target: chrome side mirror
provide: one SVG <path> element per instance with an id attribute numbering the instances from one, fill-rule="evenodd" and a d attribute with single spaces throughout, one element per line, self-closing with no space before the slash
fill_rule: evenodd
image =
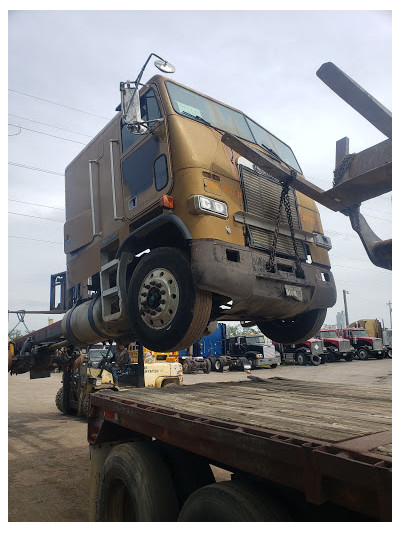
<path id="1" fill-rule="evenodd" d="M 155 121 L 143 121 L 141 116 L 139 92 L 139 85 L 143 85 L 140 82 L 144 71 L 151 57 L 154 56 L 158 58 L 153 64 L 161 71 L 165 73 L 171 73 L 175 72 L 175 67 L 154 53 L 151 53 L 147 59 L 138 76 L 134 82 L 129 81 L 120 83 L 122 119 L 124 123 L 128 125 L 132 133 L 137 133 L 142 134 L 147 132 L 150 123 Z"/>

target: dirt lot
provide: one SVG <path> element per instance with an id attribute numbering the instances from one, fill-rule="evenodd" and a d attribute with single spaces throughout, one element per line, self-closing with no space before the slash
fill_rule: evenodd
<path id="1" fill-rule="evenodd" d="M 86 439 L 86 421 L 63 415 L 56 409 L 54 401 L 55 395 L 60 386 L 61 374 L 54 374 L 48 379 L 29 380 L 29 374 L 17 376 L 9 376 L 9 471 L 9 522 L 32 521 L 88 521 L 89 464 L 88 447 Z M 342 362 L 315 367 L 283 366 L 273 369 L 262 369 L 253 371 L 254 375 L 265 378 L 276 376 L 314 381 L 365 384 L 386 387 L 392 387 L 392 364 L 391 359 L 363 361 L 354 360 L 350 363 Z M 245 373 L 232 371 L 222 374 L 218 373 L 190 375 L 184 376 L 184 383 L 189 384 L 201 381 L 229 381 L 246 379 Z M 227 475 L 224 471 L 217 470 L 217 478 L 222 479 Z"/>

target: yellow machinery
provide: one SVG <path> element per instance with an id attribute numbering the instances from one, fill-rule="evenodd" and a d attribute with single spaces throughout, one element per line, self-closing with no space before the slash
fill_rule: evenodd
<path id="1" fill-rule="evenodd" d="M 81 365 L 73 370 L 67 385 L 69 390 L 65 391 L 66 396 L 64 399 L 64 387 L 67 383 L 67 380 L 63 379 L 63 385 L 57 393 L 55 401 L 58 409 L 62 412 L 68 414 L 76 413 L 79 416 L 87 416 L 89 404 L 89 395 L 103 389 L 112 389 L 117 390 L 128 385 L 121 383 L 120 388 L 115 384 L 111 373 L 102 368 L 88 367 L 86 361 L 82 356 Z M 145 349 L 144 380 L 145 387 L 155 388 L 159 388 L 167 386 L 178 386 L 182 384 L 183 380 L 183 376 L 182 365 L 177 361 L 178 357 L 173 354 L 154 354 Z M 132 363 L 137 363 L 138 353 L 136 345 L 129 345 L 129 352 Z"/>

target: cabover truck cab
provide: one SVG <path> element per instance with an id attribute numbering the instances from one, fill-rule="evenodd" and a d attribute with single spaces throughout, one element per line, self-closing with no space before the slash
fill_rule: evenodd
<path id="1" fill-rule="evenodd" d="M 281 345 L 281 353 L 282 359 L 294 359 L 299 365 L 303 366 L 309 363 L 317 366 L 326 362 L 326 354 L 327 350 L 324 346 L 324 341 L 318 338 L 311 338 L 306 341 L 296 344 L 285 344 Z"/>
<path id="2" fill-rule="evenodd" d="M 345 359 L 347 361 L 352 361 L 355 354 L 355 350 L 348 339 L 338 336 L 337 330 L 331 329 L 321 329 L 316 335 L 318 338 L 323 340 L 325 348 L 327 349 L 327 362 L 333 362 L 338 361 L 341 359 Z"/>
<path id="3" fill-rule="evenodd" d="M 153 351 L 175 351 L 189 346 L 202 336 L 211 320 L 255 322 L 266 336 L 280 342 L 301 342 L 316 333 L 323 323 L 327 309 L 336 303 L 336 291 L 328 254 L 331 242 L 324 235 L 315 201 L 289 187 L 286 198 L 279 210 L 282 187 L 279 181 L 257 168 L 220 140 L 225 132 L 235 135 L 252 147 L 281 161 L 295 176 L 303 174 L 291 147 L 240 111 L 161 75 L 153 76 L 140 90 L 140 101 L 137 91 L 142 68 L 132 95 L 129 83 L 121 84 L 122 108 L 67 167 L 65 173 L 66 220 L 64 228 L 64 248 L 67 258 L 66 314 L 62 326 L 64 336 L 78 346 L 112 338 L 127 345 L 133 338 Z M 137 104 L 136 121 L 130 120 L 127 109 Z M 282 205 L 288 202 L 288 214 Z"/>
<path id="4" fill-rule="evenodd" d="M 381 359 L 385 356 L 385 351 L 382 339 L 369 336 L 366 330 L 360 327 L 356 327 L 352 328 L 345 328 L 338 330 L 338 334 L 349 340 L 355 349 L 360 360 L 367 360 L 371 356 Z"/>

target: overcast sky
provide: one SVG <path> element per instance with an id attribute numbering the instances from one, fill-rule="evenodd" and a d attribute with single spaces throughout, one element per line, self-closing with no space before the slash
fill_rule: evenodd
<path id="1" fill-rule="evenodd" d="M 50 274 L 65 270 L 63 247 L 64 195 L 64 169 L 86 144 L 114 115 L 114 110 L 119 101 L 119 81 L 135 78 L 150 52 L 154 52 L 176 65 L 174 79 L 242 110 L 291 146 L 306 176 L 322 188 L 329 189 L 334 168 L 336 141 L 345 136 L 350 137 L 350 152 L 357 152 L 384 140 L 384 136 L 346 104 L 316 77 L 315 72 L 324 62 L 332 61 L 360 84 L 384 105 L 391 110 L 391 15 L 388 11 L 11 11 L 9 15 L 9 100 L 8 104 L 9 180 L 8 192 L 9 232 L 9 309 L 48 310 Z M 346 217 L 321 207 L 322 226 L 334 245 L 330 254 L 338 295 L 337 305 L 328 311 L 327 324 L 335 324 L 337 312 L 343 310 L 343 289 L 348 290 L 349 319 L 380 318 L 389 326 L 389 303 L 391 299 L 391 272 L 373 266 Z M 391 238 L 391 193 L 363 204 L 362 211 L 376 233 L 383 238 Z M 26 324 L 31 330 L 48 324 L 48 316 L 26 315 Z M 151 63 L 144 75 L 144 81 L 157 72 Z M 9 315 L 9 330 L 16 325 L 16 315 Z"/>

